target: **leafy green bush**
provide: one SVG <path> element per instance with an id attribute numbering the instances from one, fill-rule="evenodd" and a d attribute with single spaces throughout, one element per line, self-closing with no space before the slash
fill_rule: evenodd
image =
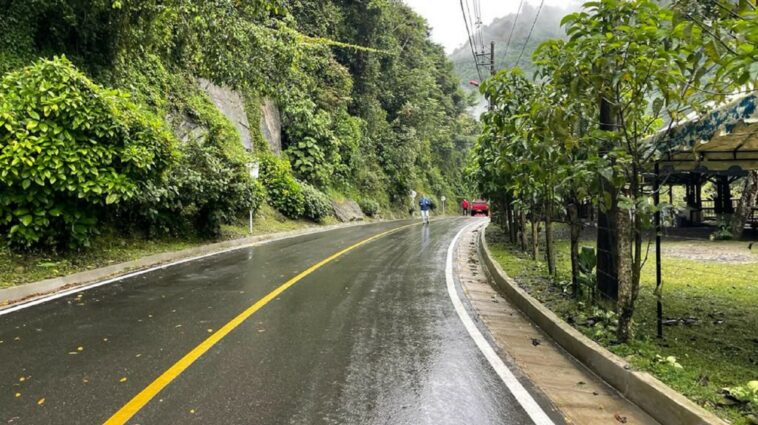
<path id="1" fill-rule="evenodd" d="M 157 185 L 151 185 L 124 208 L 123 213 L 128 217 L 127 221 L 147 226 L 153 232 L 180 235 L 196 235 L 206 238 L 218 238 L 221 234 L 221 224 L 231 222 L 249 210 L 257 211 L 263 200 L 265 192 L 261 183 L 252 180 L 244 162 L 235 161 L 224 154 L 221 148 L 209 143 L 191 141 L 182 145 L 179 151 L 180 160 L 167 176 L 166 180 Z"/>
<path id="2" fill-rule="evenodd" d="M 172 137 L 161 120 L 129 101 L 127 95 L 117 90 L 106 89 L 92 82 L 75 68 L 65 57 L 38 61 L 33 65 L 5 75 L 0 82 L 0 230 L 14 246 L 53 245 L 86 246 L 96 227 L 98 215 L 106 204 L 115 204 L 131 198 L 140 191 L 141 186 L 159 178 L 172 161 Z"/>
<path id="3" fill-rule="evenodd" d="M 359 205 L 363 213 L 367 216 L 371 217 L 375 217 L 379 213 L 380 207 L 379 203 L 371 199 L 363 199 L 359 201 Z"/>
<path id="4" fill-rule="evenodd" d="M 302 182 L 300 183 L 304 197 L 304 211 L 303 216 L 314 221 L 319 222 L 323 221 L 324 218 L 333 215 L 333 208 L 330 200 L 328 196 L 313 186 Z"/>
<path id="5" fill-rule="evenodd" d="M 310 137 L 306 137 L 301 141 L 288 147 L 286 151 L 291 160 L 291 166 L 298 176 L 308 181 L 316 183 L 323 183 L 328 181 L 331 172 L 331 168 L 325 164 L 325 159 L 324 154 L 321 148 L 314 139 Z"/>
<path id="6" fill-rule="evenodd" d="M 270 154 L 265 154 L 260 157 L 260 174 L 261 180 L 266 189 L 269 204 L 275 208 L 284 215 L 290 218 L 298 218 L 303 216 L 304 212 L 304 197 L 302 189 L 300 185 L 292 174 L 289 162 L 285 159 L 280 158 Z"/>

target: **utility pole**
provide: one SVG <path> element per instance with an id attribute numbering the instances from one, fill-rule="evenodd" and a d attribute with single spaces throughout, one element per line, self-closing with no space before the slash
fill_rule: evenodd
<path id="1" fill-rule="evenodd" d="M 490 53 L 489 57 L 490 61 L 489 65 L 490 67 L 490 76 L 494 76 L 496 72 L 495 69 L 495 42 L 491 41 L 490 49 Z M 494 107 L 491 101 L 490 101 L 488 106 L 490 111 L 491 111 L 495 108 Z"/>
<path id="2" fill-rule="evenodd" d="M 493 77 L 495 74 L 495 42 L 491 40 L 490 53 L 490 73 Z"/>

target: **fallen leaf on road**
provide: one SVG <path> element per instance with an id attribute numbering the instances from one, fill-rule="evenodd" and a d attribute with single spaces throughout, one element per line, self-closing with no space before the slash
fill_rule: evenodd
<path id="1" fill-rule="evenodd" d="M 26 378 L 22 376 L 22 377 L 19 378 L 19 382 L 23 382 L 27 379 Z"/>
<path id="2" fill-rule="evenodd" d="M 542 343 L 541 342 L 540 340 L 536 338 L 532 338 L 531 341 L 533 346 L 538 346 Z"/>
<path id="3" fill-rule="evenodd" d="M 265 329 L 259 329 L 258 332 L 261 333 L 265 332 Z"/>
<path id="4" fill-rule="evenodd" d="M 78 348 L 77 346 L 77 351 L 81 352 L 82 351 L 85 349 L 81 346 L 79 346 Z"/>
<path id="5" fill-rule="evenodd" d="M 108 338 L 103 338 L 104 343 L 105 342 L 108 342 Z"/>
<path id="6" fill-rule="evenodd" d="M 41 399 L 37 401 L 37 404 L 41 406 L 45 403 L 45 398 L 41 398 Z"/>
<path id="7" fill-rule="evenodd" d="M 192 414 L 196 413 L 195 412 L 195 410 L 194 409 L 190 409 L 189 413 L 190 412 Z"/>
<path id="8" fill-rule="evenodd" d="M 68 352 L 69 355 L 77 355 L 78 353 L 79 352 L 71 351 L 73 352 Z"/>
<path id="9" fill-rule="evenodd" d="M 120 378 L 119 382 L 121 382 L 122 383 L 127 381 L 127 377 L 123 377 L 121 378 Z"/>
<path id="10" fill-rule="evenodd" d="M 621 423 L 627 423 L 627 417 L 619 415 L 620 414 L 615 414 L 615 416 L 614 416 L 617 421 Z"/>
<path id="11" fill-rule="evenodd" d="M 213 329 L 207 329 L 208 334 L 209 333 L 212 333 L 213 331 Z"/>
<path id="12" fill-rule="evenodd" d="M 15 397 L 17 398 L 21 397 L 21 393 L 17 393 L 19 392 L 15 393 Z"/>

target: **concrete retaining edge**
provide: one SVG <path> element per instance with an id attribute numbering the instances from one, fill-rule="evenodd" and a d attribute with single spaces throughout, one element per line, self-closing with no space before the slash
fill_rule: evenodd
<path id="1" fill-rule="evenodd" d="M 605 381 L 663 425 L 727 425 L 727 423 L 672 389 L 648 373 L 636 371 L 623 359 L 599 345 L 568 324 L 518 286 L 516 282 L 506 274 L 493 258 L 485 239 L 486 226 L 482 226 L 479 238 L 480 255 L 487 271 L 495 283 L 520 310 L 569 353 Z"/>
<path id="2" fill-rule="evenodd" d="M 175 262 L 208 255 L 213 255 L 303 235 L 319 233 L 342 228 L 346 228 L 377 223 L 378 222 L 368 222 L 344 223 L 277 233 L 265 234 L 204 245 L 187 249 L 156 254 L 134 260 L 95 269 L 75 273 L 68 275 L 2 289 L 0 289 L 0 311 L 14 306 L 19 303 L 30 302 L 57 292 L 85 286 L 96 282 L 115 278 L 142 270 L 164 265 L 169 266 Z M 401 220 L 388 220 L 383 222 L 403 221 Z"/>

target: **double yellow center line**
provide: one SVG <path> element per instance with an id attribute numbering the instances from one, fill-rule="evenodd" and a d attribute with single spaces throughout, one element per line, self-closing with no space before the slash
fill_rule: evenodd
<path id="1" fill-rule="evenodd" d="M 308 268 L 272 291 L 242 312 L 198 345 L 163 373 L 109 418 L 104 425 L 119 425 L 124 424 L 146 405 L 161 391 L 188 368 L 206 352 L 251 316 L 292 286 L 321 267 L 343 255 L 363 245 L 392 233 L 419 224 L 414 223 L 389 230 L 372 236 L 333 254 Z"/>

